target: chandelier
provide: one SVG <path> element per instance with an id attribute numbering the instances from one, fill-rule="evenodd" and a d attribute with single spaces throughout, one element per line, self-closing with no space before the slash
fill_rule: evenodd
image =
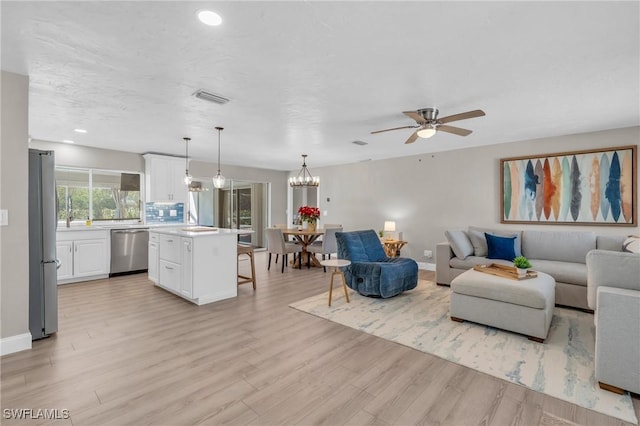
<path id="1" fill-rule="evenodd" d="M 309 171 L 306 164 L 306 160 L 307 154 L 302 154 L 303 162 L 302 167 L 300 171 L 296 177 L 289 177 L 289 183 L 291 187 L 317 187 L 319 184 L 319 177 L 313 177 Z"/>

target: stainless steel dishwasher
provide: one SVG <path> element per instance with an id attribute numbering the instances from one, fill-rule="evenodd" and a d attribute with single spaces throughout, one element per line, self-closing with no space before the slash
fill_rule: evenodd
<path id="1" fill-rule="evenodd" d="M 148 228 L 137 228 L 133 229 L 111 229 L 111 253 L 110 276 L 118 274 L 147 271 L 148 267 L 148 238 L 149 240 Z"/>

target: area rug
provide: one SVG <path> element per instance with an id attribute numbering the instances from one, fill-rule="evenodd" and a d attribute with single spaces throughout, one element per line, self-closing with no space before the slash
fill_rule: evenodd
<path id="1" fill-rule="evenodd" d="M 390 299 L 367 298 L 350 291 L 351 303 L 347 303 L 341 291 L 335 291 L 331 307 L 327 306 L 328 294 L 324 293 L 290 304 L 296 309 L 418 350 L 581 406 L 634 424 L 638 423 L 629 394 L 619 395 L 599 389 L 594 377 L 594 334 L 593 315 L 570 309 L 556 308 L 547 339 L 544 344 L 529 341 L 525 336 L 469 322 L 458 323 L 450 320 L 448 312 L 450 289 L 421 280 L 417 288 Z"/>

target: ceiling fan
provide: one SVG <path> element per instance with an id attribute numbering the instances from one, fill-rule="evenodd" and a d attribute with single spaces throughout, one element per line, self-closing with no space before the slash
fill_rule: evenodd
<path id="1" fill-rule="evenodd" d="M 473 131 L 457 127 L 446 125 L 446 123 L 483 116 L 486 114 L 481 110 L 475 110 L 439 118 L 438 117 L 439 110 L 435 108 L 424 108 L 416 111 L 405 111 L 404 114 L 416 121 L 416 125 L 405 126 L 375 131 L 371 132 L 372 134 L 408 128 L 419 128 L 404 142 L 407 144 L 413 143 L 419 137 L 428 138 L 434 135 L 437 131 L 441 131 L 454 134 L 461 136 L 467 136 Z"/>

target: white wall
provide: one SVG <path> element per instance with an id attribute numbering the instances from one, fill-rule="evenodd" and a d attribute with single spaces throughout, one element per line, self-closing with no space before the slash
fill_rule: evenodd
<path id="1" fill-rule="evenodd" d="M 0 208 L 8 210 L 9 216 L 9 226 L 0 227 L 0 337 L 2 341 L 2 354 L 32 347 L 29 331 L 29 302 L 28 231 L 28 87 L 29 81 L 27 76 L 2 71 L 0 81 L 1 112 L 0 153 Z"/>
<path id="2" fill-rule="evenodd" d="M 32 140 L 30 147 L 38 149 L 55 151 L 57 165 L 72 167 L 80 167 L 141 172 L 145 171 L 144 159 L 141 154 L 81 146 L 77 145 L 36 140 Z M 222 165 L 221 170 L 223 175 L 228 178 L 252 182 L 271 182 L 271 213 L 272 223 L 284 223 L 286 219 L 287 182 L 288 172 L 248 167 Z M 217 173 L 217 164 L 199 161 L 190 161 L 190 173 L 197 178 L 212 178 Z"/>
<path id="3" fill-rule="evenodd" d="M 56 165 L 71 167 L 90 168 L 117 170 L 136 172 L 144 172 L 145 165 L 143 157 L 139 154 L 113 150 L 88 147 L 71 144 L 59 143 L 37 140 L 33 139 L 29 146 L 36 149 L 55 151 Z"/>
<path id="4" fill-rule="evenodd" d="M 445 229 L 465 229 L 470 225 L 519 229 L 554 230 L 587 230 L 602 234 L 638 234 L 639 227 L 599 226 L 528 225 L 500 225 L 500 186 L 499 159 L 503 158 L 629 145 L 637 145 L 640 140 L 640 126 L 591 133 L 540 139 L 377 161 L 313 169 L 314 175 L 320 177 L 321 209 L 328 214 L 320 219 L 326 223 L 342 223 L 347 230 L 366 229 L 381 230 L 385 220 L 395 220 L 398 229 L 409 243 L 402 251 L 403 256 L 411 257 L 420 262 L 435 262 L 422 256 L 425 249 L 435 250 L 435 244 L 445 240 L 444 233 Z M 428 143 L 427 139 L 415 143 Z"/>
<path id="5" fill-rule="evenodd" d="M 271 187 L 271 206 L 270 215 L 272 224 L 286 222 L 287 188 L 288 172 L 282 171 L 239 166 L 230 166 L 221 164 L 221 174 L 228 178 L 236 180 L 252 182 L 269 182 Z M 190 172 L 194 178 L 211 178 L 217 174 L 217 164 L 199 161 L 191 161 L 189 168 Z"/>

